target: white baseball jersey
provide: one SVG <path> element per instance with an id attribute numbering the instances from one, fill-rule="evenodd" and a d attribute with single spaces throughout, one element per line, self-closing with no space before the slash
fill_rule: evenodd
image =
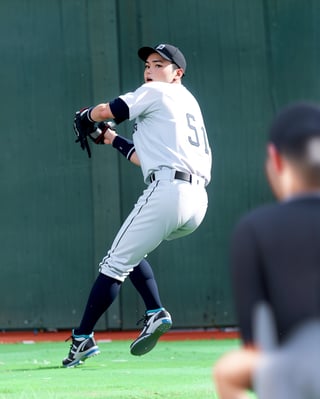
<path id="1" fill-rule="evenodd" d="M 140 161 L 144 178 L 146 182 L 149 174 L 164 166 L 203 177 L 208 185 L 211 177 L 211 168 L 212 158 L 201 110 L 195 98 L 183 85 L 159 82 L 151 82 L 143 85 L 134 92 L 119 96 L 128 105 L 130 121 L 135 119 L 133 139 L 136 151 Z"/>
<path id="2" fill-rule="evenodd" d="M 170 240 L 185 236 L 193 232 L 201 223 L 206 213 L 208 201 L 205 186 L 210 182 L 212 157 L 201 112 L 198 103 L 189 91 L 181 84 L 154 82 L 143 85 L 134 92 L 120 96 L 121 101 L 127 105 L 129 113 L 129 119 L 136 121 L 133 135 L 134 145 L 141 164 L 144 179 L 148 186 L 138 199 L 133 209 L 124 222 L 115 238 L 109 251 L 100 263 L 100 272 L 113 278 L 123 281 L 134 267 L 138 265 L 145 256 L 152 251 L 164 240 Z M 186 181 L 176 176 L 176 172 L 192 175 L 191 179 Z"/>

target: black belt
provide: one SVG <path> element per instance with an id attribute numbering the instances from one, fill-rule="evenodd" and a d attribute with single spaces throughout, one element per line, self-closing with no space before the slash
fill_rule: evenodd
<path id="1" fill-rule="evenodd" d="M 186 181 L 190 183 L 192 182 L 192 175 L 188 173 L 179 171 L 175 171 L 173 178 L 176 179 Z M 150 177 L 150 182 L 152 182 L 156 180 L 155 175 L 153 172 L 149 177 Z"/>

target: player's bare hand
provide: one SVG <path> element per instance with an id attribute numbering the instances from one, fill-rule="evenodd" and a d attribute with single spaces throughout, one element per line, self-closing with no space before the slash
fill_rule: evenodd
<path id="1" fill-rule="evenodd" d="M 114 130 L 110 129 L 107 129 L 105 133 L 104 134 L 104 144 L 112 144 L 114 139 L 117 135 L 117 134 Z"/>

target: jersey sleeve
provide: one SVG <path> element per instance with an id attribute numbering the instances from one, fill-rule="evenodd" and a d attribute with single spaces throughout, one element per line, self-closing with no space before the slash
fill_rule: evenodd
<path id="1" fill-rule="evenodd" d="M 120 97 L 117 98 L 109 102 L 109 104 L 111 111 L 115 118 L 115 122 L 118 124 L 124 121 L 125 120 L 129 119 L 129 109 L 127 105 Z"/>
<path id="2" fill-rule="evenodd" d="M 128 108 L 129 112 L 129 119 L 132 120 L 136 119 L 138 116 L 142 116 L 148 113 L 149 109 L 157 101 L 159 94 L 156 90 L 152 90 L 150 82 L 149 84 L 145 84 L 140 87 L 135 91 L 119 96 L 120 99 L 125 102 Z"/>
<path id="3" fill-rule="evenodd" d="M 242 339 L 245 344 L 250 344 L 254 342 L 253 325 L 253 314 L 256 306 L 260 303 L 265 300 L 265 290 L 262 275 L 262 267 L 257 238 L 253 227 L 247 219 L 240 222 L 236 227 L 233 234 L 231 244 L 231 275 L 234 297 L 235 307 Z"/>

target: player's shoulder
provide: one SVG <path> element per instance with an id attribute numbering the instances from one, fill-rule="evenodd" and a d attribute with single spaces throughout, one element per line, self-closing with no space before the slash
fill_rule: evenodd
<path id="1" fill-rule="evenodd" d="M 293 198 L 284 201 L 280 201 L 261 205 L 243 215 L 236 224 L 235 230 L 243 230 L 245 229 L 255 231 L 261 231 L 268 228 L 277 229 L 277 227 L 287 224 L 289 220 L 297 220 L 303 218 L 312 218 L 320 212 L 320 197 L 304 196 Z"/>
<path id="2" fill-rule="evenodd" d="M 275 212 L 278 212 L 279 209 L 283 207 L 283 204 L 279 202 L 272 202 L 270 203 L 262 204 L 251 210 L 245 215 L 244 214 L 244 219 L 254 220 L 266 217 L 268 217 Z"/>
<path id="3" fill-rule="evenodd" d="M 139 89 L 144 90 L 148 90 L 161 92 L 174 91 L 178 91 L 189 92 L 187 88 L 184 85 L 164 82 L 160 82 L 156 81 L 158 82 L 148 82 L 141 85 Z"/>
<path id="4" fill-rule="evenodd" d="M 245 222 L 256 223 L 273 223 L 277 220 L 285 219 L 288 217 L 296 217 L 302 214 L 305 216 L 306 212 L 311 213 L 318 213 L 320 209 L 320 195 L 310 195 L 306 194 L 306 195 L 295 196 L 285 200 L 270 203 L 259 206 L 250 211 L 242 217 L 241 221 Z"/>
<path id="5" fill-rule="evenodd" d="M 194 106 L 197 101 L 193 95 L 184 85 L 180 84 L 169 83 L 163 82 L 148 82 L 143 84 L 142 84 L 135 94 L 138 96 L 142 95 L 149 98 L 155 101 L 164 97 L 168 97 L 176 99 L 178 101 L 190 102 Z"/>
<path id="6" fill-rule="evenodd" d="M 141 85 L 141 89 L 142 88 L 146 90 L 163 90 L 168 88 L 172 85 L 170 83 L 154 81 L 150 82 L 147 82 Z"/>
<path id="7" fill-rule="evenodd" d="M 168 91 L 172 85 L 168 83 L 162 82 L 148 82 L 141 85 L 141 86 L 136 89 L 136 94 L 140 96 L 141 94 L 153 97 L 157 97 L 162 96 L 162 94 Z"/>
<path id="8" fill-rule="evenodd" d="M 279 212 L 281 213 L 283 205 L 284 204 L 276 202 L 274 203 L 270 203 L 258 206 L 255 208 L 242 215 L 236 223 L 234 229 L 237 233 L 237 231 L 241 231 L 245 229 L 254 229 L 259 228 L 260 225 L 264 225 L 272 223 L 278 218 Z"/>

